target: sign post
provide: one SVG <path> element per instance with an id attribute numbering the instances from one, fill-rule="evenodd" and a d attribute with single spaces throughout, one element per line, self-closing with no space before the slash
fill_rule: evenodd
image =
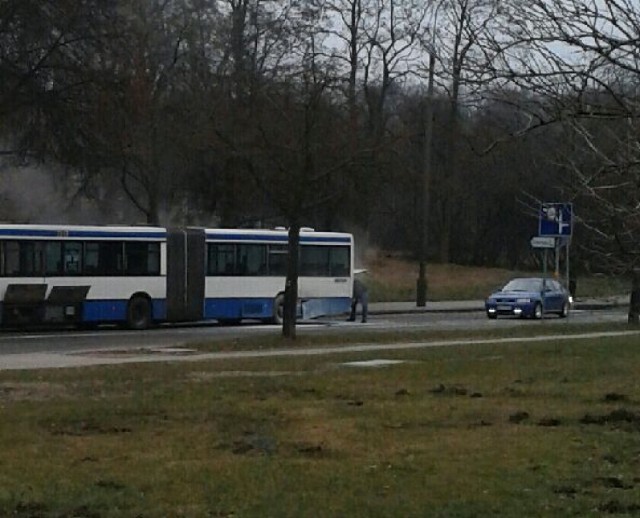
<path id="1" fill-rule="evenodd" d="M 548 251 L 550 249 L 556 249 L 556 237 L 538 236 L 532 238 L 530 243 L 532 248 L 540 249 L 544 249 L 543 260 L 543 266 L 542 289 L 541 293 L 542 313 L 541 318 L 544 319 L 545 309 L 545 302 L 546 280 L 547 273 Z"/>
<path id="2" fill-rule="evenodd" d="M 573 209 L 571 203 L 542 203 L 539 214 L 539 236 L 562 237 L 570 237 L 572 233 L 573 219 Z"/>
<path id="3" fill-rule="evenodd" d="M 555 248 L 556 244 L 556 239 L 553 237 L 542 237 L 538 236 L 532 238 L 530 244 L 532 248 L 542 248 L 544 249 Z"/>
<path id="4" fill-rule="evenodd" d="M 560 277 L 560 257 L 561 249 L 565 246 L 566 274 L 566 287 L 569 288 L 570 277 L 569 262 L 569 246 L 571 238 L 573 225 L 573 205 L 570 203 L 542 203 L 539 212 L 539 237 L 551 237 L 556 238 L 555 249 L 555 269 L 554 273 L 556 278 Z"/>
<path id="5" fill-rule="evenodd" d="M 548 249 L 554 249 L 555 253 L 555 269 L 554 274 L 557 279 L 560 275 L 560 251 L 562 247 L 566 247 L 566 286 L 569 290 L 569 247 L 573 225 L 573 207 L 571 203 L 542 203 L 540 207 L 539 214 L 538 236 L 531 238 L 531 248 L 544 249 L 543 260 L 543 277 L 541 298 L 542 306 L 542 319 L 544 319 L 545 307 L 545 299 L 548 253 Z"/>

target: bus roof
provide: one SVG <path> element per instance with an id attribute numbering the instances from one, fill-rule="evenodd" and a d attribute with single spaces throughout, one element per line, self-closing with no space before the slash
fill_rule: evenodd
<path id="1" fill-rule="evenodd" d="M 157 239 L 165 239 L 166 231 L 163 227 L 141 226 L 124 226 L 113 225 L 107 226 L 69 225 L 19 224 L 0 224 L 0 238 L 80 238 L 84 239 L 97 238 L 107 239 L 111 238 L 130 239 L 134 238 Z"/>
<path id="2" fill-rule="evenodd" d="M 90 225 L 4 224 L 0 223 L 0 239 L 13 238 L 54 238 L 99 239 L 154 239 L 159 240 L 166 239 L 167 229 L 163 227 L 139 225 L 135 226 L 119 225 Z M 204 232 L 208 241 L 227 241 L 268 242 L 286 244 L 288 237 L 288 230 L 248 229 L 205 228 Z M 340 232 L 321 232 L 302 230 L 299 235 L 302 243 L 335 244 L 351 244 L 353 240 L 352 234 Z"/>
<path id="3" fill-rule="evenodd" d="M 207 241 L 235 241 L 258 242 L 286 243 L 288 239 L 288 232 L 284 230 L 250 229 L 205 229 Z M 333 243 L 350 244 L 353 239 L 351 234 L 338 232 L 330 232 L 300 231 L 300 241 L 303 243 Z"/>

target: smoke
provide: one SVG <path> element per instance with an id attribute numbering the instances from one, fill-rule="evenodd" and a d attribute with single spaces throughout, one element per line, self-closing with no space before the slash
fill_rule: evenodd
<path id="1" fill-rule="evenodd" d="M 356 226 L 351 226 L 345 230 L 353 234 L 354 240 L 354 263 L 356 268 L 362 268 L 374 262 L 379 253 L 378 249 L 370 244 L 370 236 L 368 231 Z"/>
<path id="2" fill-rule="evenodd" d="M 126 223 L 140 219 L 139 215 L 131 214 L 137 212 L 118 195 L 114 187 L 109 188 L 102 185 L 98 188 L 85 185 L 79 175 L 57 165 L 49 163 L 26 164 L 7 159 L 0 159 L 0 220 L 14 223 L 69 224 L 109 224 Z"/>

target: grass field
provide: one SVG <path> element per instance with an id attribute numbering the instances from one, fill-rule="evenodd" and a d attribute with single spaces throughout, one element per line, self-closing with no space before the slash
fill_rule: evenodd
<path id="1" fill-rule="evenodd" d="M 519 343 L 495 343 L 386 352 L 345 354 L 319 357 L 240 360 L 184 364 L 140 365 L 30 372 L 0 372 L 0 515 L 23 517 L 147 517 L 452 516 L 576 516 L 631 515 L 640 512 L 640 392 L 638 335 L 623 337 Z M 348 366 L 344 362 L 373 359 L 397 360 L 402 362 L 375 368 Z"/>
<path id="2" fill-rule="evenodd" d="M 529 336 L 530 327 L 480 333 L 475 331 L 433 331 L 315 336 L 300 333 L 294 347 L 379 342 L 485 339 L 488 343 L 396 351 L 173 364 L 148 364 L 41 371 L 0 372 L 0 516 L 57 518 L 148 517 L 332 517 L 629 516 L 640 513 L 640 392 L 638 335 L 575 340 L 550 337 L 543 342 L 503 343 L 501 339 Z M 429 299 L 480 298 L 515 273 L 509 271 L 429 265 Z M 415 294 L 416 263 L 386 257 L 368 263 L 373 300 L 410 300 Z M 281 348 L 292 344 L 275 336 L 197 344 L 201 351 Z M 550 334 L 629 329 L 624 324 L 575 327 L 570 323 L 536 330 Z M 608 279 L 586 279 L 592 294 L 621 293 Z M 400 361 L 376 368 L 344 365 L 349 361 L 376 359 Z"/>

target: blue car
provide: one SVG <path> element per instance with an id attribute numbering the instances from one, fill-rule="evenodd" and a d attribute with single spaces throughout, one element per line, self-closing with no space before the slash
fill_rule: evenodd
<path id="1" fill-rule="evenodd" d="M 500 315 L 519 316 L 517 317 L 540 319 L 545 314 L 553 313 L 562 318 L 567 317 L 572 303 L 572 298 L 568 291 L 555 279 L 531 278 L 516 278 L 509 281 L 502 289 L 491 294 L 485 301 L 485 308 L 488 318 L 495 319 Z"/>

